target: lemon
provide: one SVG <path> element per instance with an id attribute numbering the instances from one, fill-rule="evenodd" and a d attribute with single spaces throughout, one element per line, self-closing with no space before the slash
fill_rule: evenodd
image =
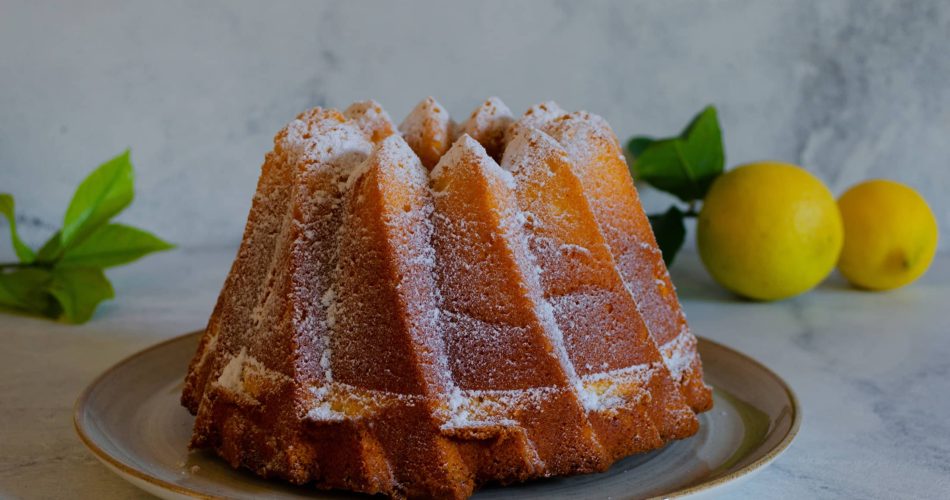
<path id="1" fill-rule="evenodd" d="M 871 180 L 856 185 L 843 194 L 838 201 L 844 224 L 845 242 L 838 264 L 839 271 L 854 285 L 873 290 L 886 290 L 906 285 L 920 277 L 928 268 L 936 252 L 938 233 L 936 220 L 925 200 L 910 187 L 889 180 Z"/>
<path id="2" fill-rule="evenodd" d="M 776 300 L 800 294 L 816 286 L 833 270 L 842 246 L 843 233 L 841 217 L 832 194 L 820 180 L 803 169 L 791 164 L 767 161 L 744 165 L 727 172 L 716 179 L 706 196 L 697 224 L 697 246 L 704 265 L 716 281 L 726 288 L 740 295 L 757 300 Z"/>

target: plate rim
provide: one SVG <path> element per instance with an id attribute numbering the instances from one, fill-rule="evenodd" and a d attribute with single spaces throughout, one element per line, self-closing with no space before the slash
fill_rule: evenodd
<path id="1" fill-rule="evenodd" d="M 713 489 L 759 471 L 773 461 L 786 450 L 797 435 L 800 429 L 803 414 L 798 397 L 788 382 L 768 367 L 754 358 L 740 351 L 721 343 L 702 336 L 696 335 L 698 342 L 703 342 L 728 352 L 759 368 L 777 381 L 784 390 L 791 404 L 791 415 L 792 419 L 789 429 L 779 442 L 758 459 L 737 470 L 719 477 L 675 491 L 661 498 L 684 497 Z"/>
<path id="2" fill-rule="evenodd" d="M 118 472 L 180 495 L 202 499 L 214 499 L 218 497 L 169 482 L 151 475 L 121 461 L 100 447 L 88 434 L 81 421 L 91 393 L 103 380 L 114 372 L 133 362 L 138 358 L 172 343 L 181 341 L 187 337 L 203 334 L 203 329 L 190 332 L 172 337 L 130 354 L 111 366 L 96 377 L 83 389 L 73 406 L 73 427 L 81 441 L 98 459 Z M 802 412 L 799 399 L 789 383 L 772 370 L 754 358 L 722 343 L 697 335 L 697 343 L 706 343 L 740 358 L 766 373 L 778 382 L 785 392 L 791 405 L 791 421 L 789 429 L 778 443 L 761 457 L 737 470 L 724 475 L 653 498 L 669 498 L 684 497 L 716 488 L 758 471 L 773 461 L 787 449 L 799 432 L 802 420 Z"/>

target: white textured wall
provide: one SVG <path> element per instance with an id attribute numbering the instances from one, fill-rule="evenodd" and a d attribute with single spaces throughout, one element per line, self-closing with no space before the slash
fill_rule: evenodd
<path id="1" fill-rule="evenodd" d="M 749 0 L 604 2 L 296 2 L 51 2 L 0 0 L 0 190 L 16 194 L 29 238 L 38 243 L 61 217 L 73 188 L 92 166 L 131 145 L 138 174 L 138 198 L 124 218 L 185 246 L 232 244 L 239 240 L 261 161 L 274 133 L 299 111 L 314 105 L 343 106 L 355 99 L 376 97 L 398 120 L 423 96 L 433 94 L 457 116 L 465 114 L 486 95 L 499 95 L 518 113 L 531 103 L 547 99 L 605 115 L 620 135 L 674 133 L 707 102 L 719 105 L 730 165 L 769 157 L 799 163 L 821 175 L 837 194 L 857 180 L 886 176 L 915 186 L 927 197 L 940 220 L 944 242 L 950 232 L 950 5 L 947 0 L 885 1 L 753 1 Z M 646 202 L 658 209 L 666 202 L 653 194 Z"/>

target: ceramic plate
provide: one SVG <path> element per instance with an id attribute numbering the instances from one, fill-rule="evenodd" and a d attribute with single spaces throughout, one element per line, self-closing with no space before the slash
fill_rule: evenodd
<path id="1" fill-rule="evenodd" d="M 714 387 L 714 409 L 701 415 L 701 430 L 690 439 L 674 442 L 657 451 L 624 459 L 604 473 L 534 481 L 522 485 L 481 489 L 474 498 L 612 498 L 617 499 L 705 494 L 733 484 L 768 464 L 789 445 L 798 429 L 802 415 L 795 395 L 781 378 L 753 359 L 715 342 L 700 338 L 699 346 L 707 382 Z M 156 345 L 124 360 L 99 377 L 77 400 L 74 417 L 75 428 L 82 440 L 100 461 L 126 480 L 162 498 L 249 498 L 262 495 L 277 499 L 304 498 L 349 498 L 347 493 L 327 492 L 260 479 L 246 472 L 236 470 L 208 453 L 189 453 L 187 447 L 194 418 L 178 403 L 184 376 L 200 335 L 194 332 Z"/>

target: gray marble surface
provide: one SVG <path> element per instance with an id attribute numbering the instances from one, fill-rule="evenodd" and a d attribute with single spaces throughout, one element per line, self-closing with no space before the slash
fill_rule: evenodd
<path id="1" fill-rule="evenodd" d="M 784 377 L 797 392 L 804 410 L 804 425 L 790 448 L 774 463 L 729 494 L 738 498 L 945 498 L 950 489 L 950 357 L 950 320 L 946 310 L 950 297 L 950 256 L 942 254 L 918 284 L 888 293 L 868 293 L 849 289 L 836 274 L 810 294 L 777 303 L 754 303 L 737 300 L 713 283 L 693 253 L 684 253 L 673 269 L 673 277 L 694 331 L 753 356 Z M 0 314 L 0 498 L 135 498 L 147 496 L 110 473 L 86 451 L 72 430 L 71 409 L 75 397 L 96 375 L 124 357 L 158 341 L 203 327 L 235 251 L 227 247 L 168 252 L 111 272 L 119 298 L 104 305 L 88 325 L 68 326 L 30 318 Z"/>
<path id="2" fill-rule="evenodd" d="M 516 113 L 546 98 L 604 115 L 620 135 L 675 133 L 707 102 L 719 105 L 730 166 L 767 157 L 800 164 L 821 176 L 836 194 L 862 179 L 885 176 L 917 187 L 933 205 L 946 242 L 950 231 L 950 4 L 947 0 L 858 0 L 542 1 L 412 2 L 248 1 L 0 0 L 0 190 L 17 194 L 29 239 L 39 244 L 61 218 L 71 191 L 89 169 L 130 145 L 138 173 L 138 199 L 125 218 L 184 246 L 237 243 L 262 159 L 275 132 L 301 110 L 317 105 L 341 107 L 356 99 L 376 98 L 398 119 L 427 94 L 435 96 L 456 116 L 464 116 L 487 95 L 501 96 Z M 669 200 L 648 195 L 647 206 L 664 210 Z"/>

